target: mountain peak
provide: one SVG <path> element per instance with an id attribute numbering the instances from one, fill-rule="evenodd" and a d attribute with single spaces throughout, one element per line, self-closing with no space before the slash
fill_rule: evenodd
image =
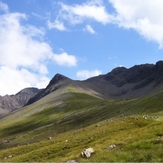
<path id="1" fill-rule="evenodd" d="M 66 80 L 71 80 L 71 79 L 61 74 L 57 73 L 52 79 L 49 84 L 48 87 L 50 86 L 58 83 Z"/>
<path id="2" fill-rule="evenodd" d="M 114 68 L 111 72 L 111 73 L 116 74 L 118 74 L 127 70 L 127 68 L 123 67 L 116 67 L 118 68 Z"/>
<path id="3" fill-rule="evenodd" d="M 26 105 L 28 105 L 38 100 L 54 91 L 55 91 L 61 87 L 62 87 L 69 84 L 72 80 L 69 78 L 61 74 L 57 73 L 52 79 L 49 83 L 46 88 L 39 92 L 37 95 L 30 99 Z"/>
<path id="4" fill-rule="evenodd" d="M 58 80 L 62 80 L 69 79 L 69 78 L 59 73 L 58 73 L 53 77 Z"/>

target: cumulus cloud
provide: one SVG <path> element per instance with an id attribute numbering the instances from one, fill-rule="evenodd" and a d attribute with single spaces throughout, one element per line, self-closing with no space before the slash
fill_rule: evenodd
<path id="1" fill-rule="evenodd" d="M 40 88 L 43 88 L 48 84 L 49 80 L 46 76 L 40 74 L 36 74 L 31 72 L 27 69 L 23 68 L 19 70 L 15 69 L 5 66 L 1 66 L 0 69 L 0 78 L 1 76 L 0 83 L 0 93 L 1 95 L 10 94 L 14 94 L 21 90 L 22 89 L 26 87 L 30 87 L 32 86 Z"/>
<path id="2" fill-rule="evenodd" d="M 112 4 L 116 11 L 115 15 L 114 22 L 115 23 L 119 25 L 119 27 L 122 27 L 126 29 L 133 29 L 136 31 L 146 39 L 150 41 L 154 41 L 159 44 L 160 47 L 163 47 L 163 18 L 162 14 L 163 8 L 163 1 L 159 0 L 122 0 L 110 0 L 108 1 Z"/>
<path id="3" fill-rule="evenodd" d="M 82 70 L 77 72 L 77 74 L 76 74 L 78 78 L 84 80 L 82 79 L 87 79 L 91 77 L 97 76 L 103 73 L 102 72 L 102 71 L 96 69 L 94 70 L 90 70 L 92 71 L 86 70 Z"/>
<path id="4" fill-rule="evenodd" d="M 53 57 L 54 61 L 55 61 L 61 66 L 66 66 L 70 67 L 78 65 L 77 64 L 77 60 L 75 56 L 71 55 L 69 55 L 65 52 L 61 53 L 63 54 L 57 54 L 53 55 Z"/>
<path id="5" fill-rule="evenodd" d="M 72 5 L 67 5 L 61 2 L 59 3 L 60 7 L 59 13 L 57 19 L 59 18 L 60 19 L 69 23 L 73 25 L 82 23 L 87 20 L 93 20 L 100 23 L 105 24 L 106 24 L 111 21 L 112 17 L 110 14 L 108 14 L 102 0 L 90 0 L 92 1 L 87 1 L 87 2 L 80 5 L 76 4 Z"/>
<path id="6" fill-rule="evenodd" d="M 43 33 L 44 34 L 41 30 L 31 26 L 24 27 L 26 26 L 21 26 L 20 21 L 20 19 L 25 19 L 26 17 L 25 15 L 16 13 L 17 14 L 6 14 L 1 17 L 0 18 L 0 43 L 1 41 L 0 48 L 0 54 L 1 52 L 0 59 L 0 65 L 4 65 L 14 69 L 18 69 L 20 67 L 31 67 L 36 71 L 40 73 L 46 74 L 47 70 L 45 66 L 42 62 L 49 57 L 49 54 L 52 55 L 52 50 L 50 46 L 46 43 L 45 42 L 41 42 L 38 37 L 42 37 Z"/>
<path id="7" fill-rule="evenodd" d="M 50 29 L 54 29 L 52 28 L 62 31 L 66 31 L 67 30 L 62 21 L 61 23 L 59 20 L 55 20 L 55 22 L 48 21 L 47 24 L 49 28 Z"/>
<path id="8" fill-rule="evenodd" d="M 17 13 L 5 13 L 0 16 L 0 78 L 0 95 L 13 94 L 17 92 L 26 87 L 34 86 L 39 87 L 44 87 L 48 84 L 49 80 L 46 76 L 49 72 L 47 67 L 48 63 L 52 62 L 60 66 L 66 66 L 70 67 L 72 66 L 76 66 L 77 60 L 75 56 L 67 54 L 68 53 L 56 54 L 54 53 L 52 48 L 48 43 L 44 41 L 44 37 L 45 33 L 44 29 L 40 29 L 30 25 L 25 25 L 21 22 L 28 19 L 25 14 Z M 7 5 L 6 6 L 6 10 L 8 10 Z"/>
<path id="9" fill-rule="evenodd" d="M 89 25 L 86 25 L 86 26 L 83 30 L 88 32 L 92 34 L 95 34 L 96 33 L 93 28 Z"/>

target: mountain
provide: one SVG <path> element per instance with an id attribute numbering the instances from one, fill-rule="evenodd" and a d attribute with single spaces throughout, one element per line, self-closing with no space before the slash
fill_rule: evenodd
<path id="1" fill-rule="evenodd" d="M 57 90 L 63 90 L 64 92 L 68 91 L 72 89 L 74 91 L 76 90 L 78 92 L 88 92 L 86 93 L 91 94 L 95 96 L 101 96 L 100 94 L 92 89 L 90 89 L 88 84 L 82 81 L 73 80 L 65 76 L 58 73 L 58 74 L 55 75 L 49 83 L 46 88 L 41 91 L 35 96 L 28 101 L 27 105 L 31 104 L 39 100 L 45 96 L 51 93 L 56 91 Z"/>
<path id="2" fill-rule="evenodd" d="M 91 94 L 100 98 L 109 99 L 128 99 L 141 97 L 151 93 L 158 90 L 163 87 L 163 61 L 160 61 L 155 64 L 148 64 L 136 65 L 130 68 L 120 67 L 114 69 L 110 72 L 104 75 L 101 75 L 87 79 L 88 80 L 81 81 L 73 80 L 67 77 L 60 74 L 56 74 L 50 82 L 46 88 L 41 91 L 35 96 L 28 101 L 27 105 L 31 104 L 36 101 L 49 94 L 57 90 L 65 87 L 69 87 L 80 90 L 80 91 L 85 92 L 85 91 L 90 93 Z"/>
<path id="3" fill-rule="evenodd" d="M 140 97 L 151 93 L 158 90 L 163 87 L 163 61 L 160 61 L 155 64 L 147 64 L 137 65 L 132 67 L 128 69 L 124 67 L 119 67 L 114 69 L 106 75 L 102 75 L 88 79 L 84 82 L 89 84 L 89 87 L 104 95 L 105 97 L 113 99 L 127 99 Z"/>
<path id="4" fill-rule="evenodd" d="M 1 115 L 22 107 L 27 103 L 29 99 L 36 95 L 40 90 L 36 88 L 26 88 L 22 90 L 21 91 L 14 95 L 10 95 L 0 96 L 0 115 Z"/>
<path id="5" fill-rule="evenodd" d="M 28 101 L 27 105 L 31 104 L 31 103 L 35 102 L 45 96 L 58 89 L 62 87 L 62 88 L 69 85 L 72 81 L 72 80 L 67 77 L 64 76 L 60 74 L 56 74 L 45 89 L 42 89 L 41 91 Z"/>
<path id="6" fill-rule="evenodd" d="M 93 77 L 83 81 L 73 80 L 61 74 L 56 74 L 49 83 L 45 89 L 39 90 L 36 88 L 27 88 L 21 91 L 15 95 L 0 97 L 0 109 L 1 107 L 0 114 L 7 112 L 20 108 L 25 105 L 31 104 L 41 99 L 47 95 L 58 90 L 64 90 L 65 92 L 72 89 L 78 92 L 85 92 L 96 97 L 104 99 L 128 99 L 141 97 L 149 94 L 163 88 L 163 61 L 160 61 L 155 64 L 146 64 L 136 65 L 130 68 L 120 67 L 115 68 L 110 72 L 106 74 Z"/>

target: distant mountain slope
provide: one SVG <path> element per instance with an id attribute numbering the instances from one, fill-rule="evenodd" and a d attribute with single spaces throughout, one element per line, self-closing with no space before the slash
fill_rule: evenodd
<path id="1" fill-rule="evenodd" d="M 27 103 L 30 98 L 37 94 L 40 90 L 36 88 L 26 88 L 22 90 L 21 91 L 14 95 L 10 95 L 0 96 L 0 115 L 4 113 L 6 113 L 22 107 Z"/>
<path id="2" fill-rule="evenodd" d="M 68 85 L 72 80 L 62 75 L 58 74 L 56 74 L 50 82 L 46 88 L 41 91 L 36 95 L 28 101 L 27 105 L 28 105 L 38 100 L 54 91 L 61 87 L 64 87 L 64 85 Z"/>
<path id="3" fill-rule="evenodd" d="M 130 68 L 120 67 L 114 69 L 110 72 L 104 75 L 101 75 L 94 77 L 88 79 L 83 81 L 79 81 L 73 80 L 60 74 L 56 74 L 50 82 L 47 87 L 38 93 L 37 95 L 30 99 L 27 105 L 31 104 L 36 101 L 56 90 L 65 87 L 71 87 L 75 89 L 80 89 L 80 90 L 89 92 L 93 95 L 96 95 L 101 98 L 108 99 L 127 99 L 140 97 L 151 93 L 158 90 L 163 87 L 163 61 L 160 61 L 155 64 L 148 64 L 136 65 Z"/>
<path id="4" fill-rule="evenodd" d="M 68 92 L 72 90 L 78 92 L 87 92 L 87 94 L 92 94 L 90 95 L 98 96 L 100 97 L 101 95 L 96 92 L 95 91 L 90 89 L 88 85 L 87 87 L 87 84 L 81 81 L 79 81 L 73 80 L 65 76 L 60 74 L 56 74 L 49 83 L 46 88 L 42 90 L 32 98 L 28 101 L 27 105 L 31 104 L 39 100 L 45 96 L 59 89 L 61 89 Z"/>
<path id="5" fill-rule="evenodd" d="M 124 67 L 119 67 L 114 69 L 109 73 L 105 75 L 102 75 L 88 79 L 84 82 L 88 84 L 91 89 L 93 89 L 108 98 L 116 99 L 133 98 L 143 96 L 158 90 L 158 89 L 163 88 L 163 61 L 160 61 L 155 64 L 147 64 L 137 65 L 132 67 L 128 69 Z"/>

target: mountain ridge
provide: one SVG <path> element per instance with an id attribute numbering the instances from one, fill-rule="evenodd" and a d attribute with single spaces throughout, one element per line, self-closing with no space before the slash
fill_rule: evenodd
<path id="1" fill-rule="evenodd" d="M 146 64 L 136 65 L 132 67 L 129 68 L 121 67 L 114 68 L 112 71 L 105 74 L 89 78 L 85 80 L 81 81 L 77 80 L 73 80 L 61 74 L 57 73 L 50 81 L 46 88 L 40 90 L 34 94 L 31 95 L 26 101 L 22 103 L 17 98 L 18 104 L 14 107 L 10 104 L 13 98 L 17 97 L 20 93 L 21 92 L 21 96 L 18 97 L 21 98 L 23 91 L 21 91 L 15 95 L 16 96 L 11 95 L 11 96 L 8 95 L 4 98 L 9 99 L 6 101 L 10 101 L 7 104 L 12 106 L 7 106 L 9 111 L 11 111 L 11 107 L 15 109 L 20 108 L 25 105 L 29 105 L 41 99 L 47 95 L 50 94 L 55 91 L 62 88 L 66 88 L 70 87 L 75 90 L 75 89 L 79 90 L 83 92 L 87 91 L 87 94 L 89 91 L 92 95 L 97 96 L 100 98 L 107 99 L 128 99 L 141 97 L 156 91 L 162 88 L 163 88 L 163 61 L 159 61 L 155 63 L 157 64 Z M 2 101 L 3 97 L 0 97 L 0 100 L 1 110 L 5 107 L 2 107 L 3 103 Z"/>
<path id="2" fill-rule="evenodd" d="M 163 83 L 163 73 L 162 75 L 163 69 L 163 61 L 160 61 L 155 64 L 146 64 L 136 65 L 130 68 L 120 67 L 114 69 L 110 72 L 105 75 L 102 75 L 95 77 L 87 79 L 85 82 L 90 83 L 91 86 L 96 85 L 96 86 L 101 93 L 105 93 L 108 98 L 118 99 L 129 98 L 134 98 L 146 95 L 147 94 L 157 90 L 161 87 L 162 87 L 161 83 Z M 100 91 L 104 89 L 102 89 L 102 85 L 107 85 L 104 90 L 106 91 Z"/>
<path id="3" fill-rule="evenodd" d="M 65 87 L 70 85 L 73 87 L 79 87 L 83 89 L 92 91 L 93 92 L 103 98 L 110 99 L 127 99 L 140 97 L 151 93 L 159 89 L 162 87 L 161 83 L 163 83 L 163 61 L 159 61 L 155 64 L 146 64 L 136 65 L 130 68 L 120 67 L 118 67 L 114 69 L 110 72 L 106 74 L 93 77 L 87 79 L 82 81 L 74 80 L 71 79 L 65 76 L 60 74 L 56 74 L 49 83 L 46 88 L 39 93 L 39 94 L 32 98 L 31 98 L 27 104 L 28 105 L 33 103 L 50 93 L 60 88 L 61 87 Z"/>

